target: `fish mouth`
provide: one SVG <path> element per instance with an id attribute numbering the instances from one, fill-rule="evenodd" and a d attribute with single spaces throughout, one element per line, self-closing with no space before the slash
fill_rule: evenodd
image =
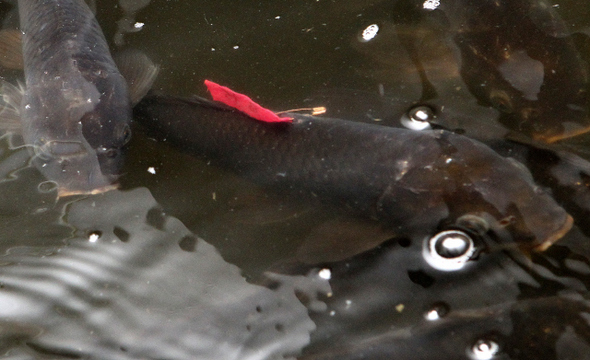
<path id="1" fill-rule="evenodd" d="M 102 187 L 89 189 L 78 189 L 58 188 L 58 195 L 57 193 L 58 198 L 62 198 L 71 196 L 82 195 L 95 195 L 105 193 L 109 191 L 118 189 L 120 184 L 111 184 Z"/>
<path id="2" fill-rule="evenodd" d="M 550 236 L 544 240 L 541 244 L 534 247 L 533 250 L 536 251 L 541 252 L 546 250 L 570 231 L 573 226 L 574 219 L 568 214 L 563 224 L 560 229 L 559 229 Z"/>

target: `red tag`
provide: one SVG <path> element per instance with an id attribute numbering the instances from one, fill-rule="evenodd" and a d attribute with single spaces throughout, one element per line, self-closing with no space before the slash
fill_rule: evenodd
<path id="1" fill-rule="evenodd" d="M 280 117 L 272 111 L 261 106 L 245 95 L 235 92 L 227 87 L 222 86 L 208 80 L 205 80 L 205 84 L 212 96 L 213 100 L 221 102 L 246 114 L 255 119 L 266 122 L 292 122 L 293 118 Z"/>

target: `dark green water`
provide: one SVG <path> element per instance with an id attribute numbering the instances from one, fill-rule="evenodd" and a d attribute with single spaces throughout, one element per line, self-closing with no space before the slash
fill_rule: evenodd
<path id="1" fill-rule="evenodd" d="M 463 271 L 443 272 L 430 268 L 423 258 L 421 243 L 392 240 L 376 249 L 344 261 L 295 270 L 284 265 L 282 275 L 264 273 L 290 261 L 307 234 L 330 218 L 309 204 L 286 199 L 148 137 L 140 127 L 136 126 L 122 181 L 122 190 L 83 199 L 56 200 L 54 193 L 38 191 L 42 176 L 27 163 L 27 151 L 9 148 L 5 138 L 0 147 L 0 249 L 5 253 L 0 269 L 0 357 L 8 359 L 280 359 L 300 357 L 306 359 L 588 359 L 590 355 L 590 249 L 585 215 L 574 215 L 575 228 L 545 253 L 528 256 L 507 250 L 481 256 Z M 186 97 L 194 94 L 208 98 L 203 81 L 209 79 L 242 92 L 274 111 L 325 105 L 330 116 L 395 126 L 412 105 L 423 104 L 446 111 L 467 134 L 482 139 L 501 138 L 506 130 L 497 120 L 501 112 L 475 99 L 458 73 L 461 65 L 443 33 L 421 33 L 422 27 L 409 27 L 406 37 L 418 39 L 418 53 L 438 96 L 424 100 L 422 83 L 414 61 L 393 30 L 403 14 L 394 6 L 398 1 L 372 0 L 235 1 L 153 0 L 134 15 L 142 30 L 125 34 L 123 46 L 113 43 L 123 11 L 117 1 L 97 1 L 97 17 L 114 52 L 127 48 L 140 49 L 161 67 L 154 89 L 167 94 Z M 582 59 L 590 59 L 590 2 L 570 0 L 550 3 L 569 31 L 578 33 L 583 41 L 575 43 Z M 564 148 L 589 159 L 590 149 L 587 135 L 566 141 Z M 375 41 L 361 42 L 358 36 L 371 24 L 380 25 L 380 35 Z M 578 199 L 581 209 L 590 208 L 583 192 L 573 195 L 564 190 L 560 203 Z M 485 358 L 486 344 L 500 344 L 500 353 Z M 578 163 L 581 181 L 588 181 L 590 169 Z M 331 270 L 330 282 L 317 275 L 321 268 Z M 433 310 L 444 319 L 439 322 L 424 317 Z M 561 168 L 553 163 L 550 171 L 557 175 Z M 7 78 L 21 75 L 17 72 L 4 72 Z"/>

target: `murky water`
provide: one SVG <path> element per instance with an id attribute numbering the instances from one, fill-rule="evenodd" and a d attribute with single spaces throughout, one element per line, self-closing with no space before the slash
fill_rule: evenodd
<path id="1" fill-rule="evenodd" d="M 583 135 L 545 150 L 494 143 L 512 130 L 499 120 L 503 111 L 477 100 L 460 74 L 462 67 L 435 18 L 408 24 L 399 1 L 174 1 L 128 2 L 146 6 L 127 18 L 138 30 L 117 38 L 117 22 L 124 16 L 121 3 L 97 0 L 97 18 L 114 49 L 138 48 L 161 66 L 155 89 L 169 95 L 209 97 L 202 80 L 208 79 L 229 86 L 276 111 L 324 105 L 329 116 L 400 127 L 400 120 L 413 107 L 424 104 L 436 112 L 438 124 L 487 142 L 503 155 L 515 157 L 529 167 L 540 185 L 551 188 L 558 202 L 574 217 L 575 228 L 545 252 L 528 255 L 508 247 L 480 255 L 459 271 L 439 271 L 424 259 L 424 242 L 395 238 L 376 248 L 340 262 L 295 263 L 296 253 L 311 231 L 334 220 L 325 208 L 274 193 L 151 138 L 136 125 L 120 190 L 85 198 L 57 199 L 54 191 L 37 187 L 43 180 L 16 138 L 4 137 L 0 142 L 0 247 L 0 350 L 6 359 L 286 359 L 590 359 L 590 237 L 588 181 L 590 175 L 588 137 Z M 571 0 L 550 3 L 568 31 L 580 33 L 576 48 L 583 61 L 589 60 L 590 2 Z M 375 23 L 380 28 L 374 39 L 363 39 L 363 31 Z M 416 53 L 430 85 L 426 85 L 417 69 Z M 19 72 L 3 72 L 7 78 L 20 76 Z M 418 39 L 412 51 L 406 40 Z"/>

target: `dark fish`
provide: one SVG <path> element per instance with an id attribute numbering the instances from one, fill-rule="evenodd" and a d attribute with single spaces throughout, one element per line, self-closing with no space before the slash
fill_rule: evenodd
<path id="1" fill-rule="evenodd" d="M 462 0 L 446 3 L 441 7 L 450 20 L 455 33 L 454 41 L 461 53 L 461 75 L 470 90 L 482 103 L 493 106 L 501 112 L 500 121 L 508 127 L 532 135 L 535 139 L 551 142 L 589 131 L 590 125 L 588 106 L 588 70 L 564 24 L 547 2 L 540 0 L 520 0 L 484 1 Z"/>
<path id="2" fill-rule="evenodd" d="M 330 278 L 331 296 L 325 300 L 327 306 L 325 310 L 312 312 L 312 318 L 318 327 L 302 359 L 485 359 L 579 359 L 572 354 L 587 354 L 590 347 L 590 320 L 587 316 L 590 305 L 588 289 L 590 282 L 590 267 L 588 239 L 574 228 L 567 236 L 546 251 L 528 257 L 516 252 L 498 252 L 483 254 L 471 262 L 471 267 L 451 272 L 437 270 L 427 265 L 420 251 L 422 243 L 392 240 L 372 250 L 340 262 L 316 264 L 311 266 L 321 266 Z M 497 355 L 485 357 L 485 345 L 494 343 Z M 307 273 L 308 269 L 304 267 L 293 273 Z M 482 345 L 478 350 L 476 344 Z"/>
<path id="3" fill-rule="evenodd" d="M 564 148 L 553 145 L 547 145 L 506 140 L 488 141 L 488 145 L 501 155 L 511 157 L 526 165 L 531 172 L 536 182 L 541 185 L 550 188 L 555 199 L 576 219 L 575 223 L 586 235 L 590 237 L 590 224 L 587 220 L 590 216 L 590 162 Z"/>
<path id="4" fill-rule="evenodd" d="M 573 220 L 551 197 L 534 184 L 529 172 L 519 163 L 503 158 L 481 143 L 446 131 L 415 131 L 378 126 L 335 119 L 324 119 L 294 115 L 294 123 L 272 124 L 262 123 L 230 109 L 199 99 L 188 100 L 156 95 L 150 95 L 140 102 L 135 109 L 136 118 L 156 137 L 193 154 L 204 156 L 213 162 L 261 185 L 302 197 L 316 198 L 325 203 L 336 205 L 370 221 L 377 220 L 389 236 L 432 236 L 437 229 L 456 226 L 470 214 L 480 219 L 499 242 L 514 240 L 523 248 L 543 250 L 568 232 Z M 376 244 L 347 243 L 326 244 L 326 248 L 337 247 L 333 261 L 370 249 L 389 237 L 385 237 Z M 318 254 L 325 255 L 324 245 L 312 244 L 307 254 L 309 262 Z M 479 225 L 463 224 L 468 227 Z"/>
<path id="5" fill-rule="evenodd" d="M 50 1 L 18 0 L 22 41 L 22 52 L 26 82 L 26 88 L 21 98 L 18 90 L 8 85 L 4 86 L 4 97 L 9 106 L 3 113 L 4 117 L 20 118 L 24 142 L 34 150 L 33 162 L 49 181 L 56 182 L 60 196 L 101 192 L 114 188 L 122 166 L 125 147 L 131 136 L 130 126 L 132 101 L 126 81 L 117 68 L 110 54 L 108 46 L 94 15 L 83 0 L 54 0 Z M 150 86 L 156 71 L 153 65 L 147 80 Z"/>
<path id="6" fill-rule="evenodd" d="M 453 98 L 457 89 L 465 86 L 481 105 L 497 109 L 500 116 L 489 121 L 498 121 L 509 129 L 545 142 L 551 142 L 585 133 L 590 129 L 590 120 L 588 106 L 588 65 L 579 53 L 573 37 L 551 5 L 542 0 L 469 0 L 433 1 L 398 0 L 390 7 L 379 5 L 381 12 L 374 21 L 381 26 L 375 38 L 369 41 L 356 41 L 354 46 L 388 66 L 400 82 L 419 78 L 422 85 L 422 97 L 416 101 L 428 101 L 446 97 Z M 414 78 L 400 67 L 404 59 L 397 59 L 405 53 L 412 63 Z M 463 83 L 452 81 L 458 70 Z M 383 13 L 389 11 L 387 20 L 383 19 Z M 449 82 L 455 84 L 447 88 Z"/>
<path id="7" fill-rule="evenodd" d="M 447 317 L 434 321 L 424 319 L 413 326 L 402 328 L 395 328 L 367 338 L 350 338 L 348 342 L 339 344 L 328 350 L 300 357 L 301 360 L 345 360 L 368 359 L 425 360 L 438 359 L 459 360 L 492 359 L 505 360 L 514 359 L 525 360 L 548 359 L 556 360 L 575 359 L 586 359 L 590 346 L 590 325 L 586 316 L 590 308 L 589 300 L 554 296 L 552 297 L 504 303 L 500 305 L 456 312 Z"/>
<path id="8" fill-rule="evenodd" d="M 417 129 L 429 129 L 434 128 L 463 133 L 467 132 L 475 139 L 482 142 L 504 157 L 510 157 L 525 165 L 532 175 L 536 183 L 551 190 L 551 194 L 556 200 L 575 220 L 575 224 L 585 235 L 590 236 L 590 223 L 584 220 L 590 217 L 590 162 L 583 158 L 588 156 L 581 147 L 574 144 L 546 144 L 534 141 L 515 132 L 503 133 L 491 123 L 482 122 L 477 117 L 469 118 L 471 107 L 457 103 L 451 110 L 446 106 L 444 111 L 438 106 L 429 101 L 416 106 L 411 105 L 403 99 L 389 98 L 361 91 L 340 91 L 316 95 L 310 99 L 310 106 L 325 105 L 329 111 L 325 114 L 365 122 L 376 122 L 372 119 L 379 119 L 379 123 L 387 126 Z M 476 132 L 466 130 L 465 125 L 469 128 L 479 130 Z"/>

